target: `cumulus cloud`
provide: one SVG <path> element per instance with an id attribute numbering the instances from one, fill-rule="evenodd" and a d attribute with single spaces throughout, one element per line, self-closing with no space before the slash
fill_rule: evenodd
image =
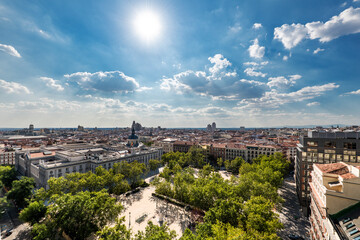
<path id="1" fill-rule="evenodd" d="M 253 26 L 254 29 L 257 29 L 262 28 L 262 24 L 260 23 L 254 23 Z"/>
<path id="2" fill-rule="evenodd" d="M 307 104 L 306 105 L 310 107 L 312 106 L 316 106 L 321 104 L 318 102 L 311 102 Z"/>
<path id="3" fill-rule="evenodd" d="M 261 71 L 257 71 L 263 68 L 264 66 L 268 64 L 268 61 L 264 61 L 259 63 L 255 62 L 246 62 L 242 64 L 246 66 L 252 66 L 245 69 L 244 72 L 245 73 L 249 76 L 262 77 L 266 77 L 267 73 L 262 73 Z"/>
<path id="4" fill-rule="evenodd" d="M 107 71 L 103 72 L 97 72 L 93 73 L 83 72 L 79 72 L 65 75 L 69 83 L 74 83 L 78 86 L 84 90 L 98 91 L 109 92 L 131 92 L 137 90 L 140 86 L 138 82 L 134 78 L 127 76 L 122 72 L 118 71 Z"/>
<path id="5" fill-rule="evenodd" d="M 268 80 L 270 81 L 266 84 L 271 88 L 275 88 L 273 87 L 280 88 L 288 88 L 296 83 L 296 79 L 297 80 L 301 78 L 301 75 L 292 75 L 288 77 L 290 78 L 285 78 L 284 76 L 274 77 L 270 77 Z"/>
<path id="6" fill-rule="evenodd" d="M 228 68 L 226 67 L 231 66 L 231 63 L 221 54 L 217 54 L 213 57 L 209 57 L 208 60 L 213 64 L 214 64 L 213 66 L 209 68 L 209 72 L 213 75 L 211 76 L 217 76 L 222 70 Z"/>
<path id="7" fill-rule="evenodd" d="M 265 48 L 264 46 L 260 46 L 259 43 L 259 42 L 257 38 L 253 40 L 253 45 L 250 46 L 248 50 L 249 52 L 250 57 L 257 58 L 262 58 L 264 56 L 265 52 Z"/>
<path id="8" fill-rule="evenodd" d="M 318 48 L 314 50 L 313 53 L 314 54 L 316 54 L 320 52 L 326 50 L 324 49 Z"/>
<path id="9" fill-rule="evenodd" d="M 351 95 L 360 95 L 360 89 L 357 89 L 359 90 L 353 91 L 346 93 L 344 94 Z"/>
<path id="10" fill-rule="evenodd" d="M 249 76 L 262 77 L 266 77 L 267 74 L 265 73 L 259 72 L 261 71 L 255 71 L 258 69 L 254 67 L 250 67 L 252 68 L 247 68 L 244 70 L 244 74 L 245 73 Z"/>
<path id="11" fill-rule="evenodd" d="M 283 61 L 286 61 L 290 58 L 286 55 L 284 56 L 283 57 Z"/>
<path id="12" fill-rule="evenodd" d="M 12 46 L 10 45 L 0 44 L 0 51 L 2 51 L 8 54 L 16 57 L 21 58 L 21 56 L 17 50 Z"/>
<path id="13" fill-rule="evenodd" d="M 339 37 L 346 35 L 358 33 L 360 32 L 360 8 L 349 7 L 337 16 L 333 16 L 331 19 L 324 23 L 319 21 L 307 23 L 305 25 L 301 24 L 293 24 L 291 25 L 285 24 L 280 27 L 276 27 L 274 30 L 274 39 L 280 40 L 283 44 L 285 48 L 290 49 L 294 47 L 299 44 L 302 40 L 306 38 L 311 39 L 319 39 L 320 42 L 328 42 Z"/>
<path id="14" fill-rule="evenodd" d="M 279 93 L 277 90 L 273 89 L 271 91 L 267 92 L 260 98 L 244 99 L 238 103 L 241 109 L 248 108 L 277 108 L 280 106 L 288 103 L 299 102 L 306 100 L 312 99 L 322 95 L 326 92 L 340 87 L 334 83 L 329 83 L 323 85 L 311 86 L 305 87 L 297 91 L 288 93 Z"/>
<path id="15" fill-rule="evenodd" d="M 294 23 L 291 25 L 285 24 L 280 27 L 276 27 L 274 30 L 274 39 L 277 39 L 281 41 L 286 49 L 290 49 L 294 47 L 300 43 L 307 35 L 308 31 L 304 25 L 300 24 L 294 24 Z"/>
<path id="16" fill-rule="evenodd" d="M 214 57 L 210 57 L 209 60 L 213 65 L 206 71 L 192 71 L 190 70 L 177 74 L 170 78 L 163 78 L 161 81 L 160 88 L 164 90 L 176 92 L 178 94 L 195 94 L 210 97 L 215 100 L 232 100 L 260 96 L 265 90 L 266 84 L 256 81 L 243 79 L 239 79 L 238 75 L 236 71 L 226 69 L 232 64 L 220 54 L 216 54 Z M 263 64 L 268 64 L 264 62 Z"/>
<path id="17" fill-rule="evenodd" d="M 45 85 L 51 88 L 56 90 L 57 91 L 63 91 L 64 89 L 61 85 L 57 83 L 58 81 L 48 77 L 40 77 L 40 79 L 44 81 L 47 84 Z"/>
<path id="18" fill-rule="evenodd" d="M 1 89 L 8 93 L 24 93 L 29 94 L 31 93 L 29 89 L 23 85 L 19 83 L 13 82 L 9 82 L 0 79 L 0 89 Z"/>

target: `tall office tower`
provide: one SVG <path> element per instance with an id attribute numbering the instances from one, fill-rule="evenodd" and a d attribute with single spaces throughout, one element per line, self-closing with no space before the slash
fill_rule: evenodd
<path id="1" fill-rule="evenodd" d="M 216 123 L 214 121 L 212 124 L 212 131 L 215 131 L 216 129 Z"/>
<path id="2" fill-rule="evenodd" d="M 320 164 L 325 163 L 333 163 L 343 161 L 343 162 L 360 163 L 360 132 L 349 131 L 339 132 L 341 131 L 333 132 L 325 132 L 309 131 L 308 136 L 304 136 L 300 137 L 300 142 L 297 147 L 297 153 L 295 159 L 295 176 L 296 188 L 299 200 L 305 214 L 308 215 L 308 210 L 310 202 L 310 193 L 309 182 L 311 182 L 311 178 L 310 173 L 313 169 L 312 164 L 316 163 Z"/>
<path id="3" fill-rule="evenodd" d="M 34 125 L 32 124 L 29 125 L 29 130 L 32 131 L 34 130 Z"/>

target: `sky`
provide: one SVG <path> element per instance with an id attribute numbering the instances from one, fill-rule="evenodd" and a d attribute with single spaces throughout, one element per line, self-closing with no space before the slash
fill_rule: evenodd
<path id="1" fill-rule="evenodd" d="M 133 120 L 147 127 L 205 127 L 209 123 L 216 122 L 218 127 L 270 127 L 337 124 L 360 125 L 360 0 L 291 0 L 196 0 L 135 0 L 129 1 L 55 0 L 1 0 L 0 5 L 0 127 L 26 127 L 31 123 L 38 127 L 121 127 L 130 126 Z"/>

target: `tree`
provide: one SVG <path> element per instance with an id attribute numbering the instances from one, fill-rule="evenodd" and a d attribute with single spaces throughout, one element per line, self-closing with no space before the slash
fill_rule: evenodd
<path id="1" fill-rule="evenodd" d="M 217 164 L 220 170 L 221 166 L 222 168 L 223 163 L 223 159 L 220 157 L 218 158 L 217 159 Z"/>
<path id="2" fill-rule="evenodd" d="M 12 182 L 18 179 L 16 177 L 16 172 L 14 168 L 15 167 L 5 166 L 0 166 L 0 180 L 5 187 L 10 188 L 12 187 Z"/>
<path id="3" fill-rule="evenodd" d="M 40 240 L 57 239 L 55 238 L 57 234 L 55 226 L 53 222 L 48 222 L 47 224 L 43 223 L 35 223 L 33 226 L 31 231 L 33 239 L 36 240 Z"/>
<path id="4" fill-rule="evenodd" d="M 27 205 L 27 201 L 32 195 L 32 190 L 33 190 L 35 186 L 35 182 L 33 178 L 27 177 L 23 177 L 19 180 L 14 181 L 12 185 L 13 185 L 12 189 L 8 192 L 7 197 L 8 199 L 13 200 L 15 201 L 18 207 L 23 208 Z"/>
<path id="5" fill-rule="evenodd" d="M 136 240 L 171 240 L 176 238 L 176 233 L 174 230 L 170 230 L 168 226 L 165 224 L 164 224 L 161 226 L 154 225 L 150 220 L 145 230 L 145 232 L 140 231 L 136 234 L 135 239 Z"/>
<path id="6" fill-rule="evenodd" d="M 115 219 L 122 210 L 122 206 L 118 203 L 116 203 L 116 199 L 109 196 L 109 194 L 104 190 L 99 192 L 80 192 L 74 195 L 70 194 L 65 194 L 61 196 L 55 196 L 50 199 L 50 204 L 47 211 L 49 218 L 47 225 L 53 223 L 56 227 L 56 229 L 60 229 L 73 239 L 86 239 L 92 232 L 96 232 L 100 229 L 105 226 L 107 222 Z"/>
<path id="7" fill-rule="evenodd" d="M 161 162 L 160 161 L 155 159 L 151 159 L 150 161 L 149 159 L 149 167 L 150 171 L 154 171 L 158 169 L 160 165 Z"/>
<path id="8" fill-rule="evenodd" d="M 202 149 L 195 146 L 192 146 L 186 155 L 187 155 L 189 159 L 189 163 L 193 165 L 198 168 L 202 168 L 205 163 L 204 158 L 203 150 Z"/>
<path id="9" fill-rule="evenodd" d="M 123 216 L 122 218 L 119 218 L 116 220 L 116 224 L 112 227 L 106 226 L 101 230 L 97 232 L 98 237 L 99 235 L 99 240 L 131 240 L 131 231 L 127 229 L 124 223 L 125 219 Z"/>
<path id="10" fill-rule="evenodd" d="M 209 164 L 205 165 L 204 165 L 202 169 L 199 171 L 199 175 L 202 177 L 205 177 L 211 174 L 211 172 L 215 171 L 214 170 L 213 167 Z"/>
<path id="11" fill-rule="evenodd" d="M 42 201 L 34 201 L 36 202 L 31 202 L 27 207 L 20 212 L 19 218 L 23 221 L 28 222 L 32 225 L 33 225 L 38 222 L 43 218 L 45 217 L 45 215 L 47 208 Z"/>
<path id="12" fill-rule="evenodd" d="M 273 203 L 269 200 L 261 196 L 257 196 L 255 197 L 251 197 L 251 199 L 245 203 L 244 208 L 244 214 L 246 218 L 245 227 L 247 231 L 252 230 L 259 231 L 257 232 L 275 233 L 283 226 L 278 219 L 277 214 L 272 211 L 273 207 Z"/>

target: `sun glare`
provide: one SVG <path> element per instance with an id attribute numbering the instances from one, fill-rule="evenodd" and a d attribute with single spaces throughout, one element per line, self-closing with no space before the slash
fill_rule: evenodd
<path id="1" fill-rule="evenodd" d="M 134 21 L 134 27 L 136 32 L 142 40 L 149 42 L 154 40 L 159 36 L 162 27 L 159 18 L 154 12 L 147 10 L 138 13 Z"/>

